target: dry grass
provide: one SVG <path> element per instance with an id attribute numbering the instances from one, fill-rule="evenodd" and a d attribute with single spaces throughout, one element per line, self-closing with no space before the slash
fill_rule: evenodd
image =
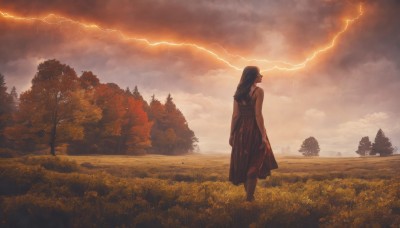
<path id="1" fill-rule="evenodd" d="M 255 203 L 244 202 L 243 186 L 235 186 L 227 182 L 230 159 L 229 155 L 207 155 L 193 154 L 184 156 L 166 156 L 158 155 L 136 156 L 59 156 L 55 158 L 47 156 L 32 156 L 0 159 L 0 226 L 8 227 L 41 226 L 58 226 L 155 227 L 290 227 L 328 227 L 369 226 L 398 227 L 400 223 L 400 156 L 357 158 L 329 158 L 277 157 L 279 169 L 273 171 L 272 176 L 258 182 Z"/>
<path id="2" fill-rule="evenodd" d="M 182 156 L 174 156 L 152 155 L 134 157 L 130 156 L 60 156 L 74 161 L 81 165 L 90 167 L 96 169 L 100 169 L 119 177 L 152 177 L 165 179 L 177 174 L 207 177 L 213 176 L 217 176 L 219 181 L 225 181 L 228 177 L 230 159 L 230 155 L 214 155 L 193 154 Z M 389 179 L 400 172 L 400 156 L 385 157 L 345 158 L 334 158 L 291 156 L 277 156 L 277 160 L 280 168 L 272 171 L 274 176 L 287 176 L 316 177 L 321 176 L 322 179 L 332 177 L 370 179 L 378 178 L 383 179 Z"/>

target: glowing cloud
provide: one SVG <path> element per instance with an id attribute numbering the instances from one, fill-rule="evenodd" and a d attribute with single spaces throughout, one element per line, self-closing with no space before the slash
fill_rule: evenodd
<path id="1" fill-rule="evenodd" d="M 360 18 L 363 14 L 363 9 L 361 4 L 359 7 L 358 15 L 354 18 L 346 19 L 343 28 L 333 36 L 330 42 L 314 51 L 300 63 L 290 63 L 286 61 L 277 61 L 265 59 L 248 58 L 238 55 L 232 54 L 222 47 L 221 48 L 224 53 L 217 53 L 216 51 L 194 43 L 190 43 L 164 40 L 158 41 L 152 41 L 146 38 L 143 38 L 127 35 L 123 31 L 109 28 L 104 28 L 99 25 L 92 23 L 85 23 L 74 20 L 70 18 L 50 13 L 46 16 L 42 17 L 26 17 L 18 16 L 0 10 L 0 15 L 5 19 L 17 21 L 23 21 L 27 22 L 32 21 L 37 21 L 51 25 L 61 25 L 67 23 L 75 25 L 85 29 L 89 29 L 96 30 L 101 32 L 114 34 L 126 41 L 132 41 L 145 44 L 144 45 L 155 47 L 160 46 L 167 46 L 179 48 L 186 48 L 200 51 L 214 59 L 237 71 L 241 71 L 247 62 L 253 62 L 259 64 L 263 72 L 275 70 L 284 71 L 295 71 L 303 68 L 310 62 L 317 58 L 321 54 L 328 51 L 334 47 L 340 36 L 348 30 L 349 26 Z M 234 63 L 234 59 L 240 59 L 241 63 L 237 64 Z"/>

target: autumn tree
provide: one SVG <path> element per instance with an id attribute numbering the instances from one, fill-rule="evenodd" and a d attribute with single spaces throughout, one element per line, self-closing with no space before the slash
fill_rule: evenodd
<path id="1" fill-rule="evenodd" d="M 78 154 L 81 153 L 100 153 L 117 154 L 121 152 L 121 146 L 117 138 L 120 136 L 123 123 L 123 117 L 125 112 L 123 104 L 123 97 L 117 85 L 109 83 L 111 84 L 99 84 L 93 87 L 93 95 L 94 103 L 100 108 L 102 115 L 101 119 L 96 123 L 89 123 L 85 125 L 86 136 L 82 139 L 72 141 L 68 149 L 68 153 Z M 85 79 L 83 74 L 81 78 Z"/>
<path id="2" fill-rule="evenodd" d="M 87 91 L 90 90 L 93 94 L 93 102 L 101 109 L 102 117 L 96 124 L 85 124 L 85 130 L 86 134 L 84 139 L 73 141 L 68 148 L 68 152 L 74 154 L 90 153 L 113 154 L 143 154 L 147 148 L 151 146 L 150 136 L 151 124 L 148 119 L 145 111 L 143 110 L 142 103 L 134 98 L 128 88 L 124 91 L 117 85 L 113 83 L 102 84 L 94 74 L 85 72 L 80 78 Z"/>
<path id="3" fill-rule="evenodd" d="M 79 76 L 79 80 L 81 88 L 87 91 L 92 91 L 92 89 L 93 89 L 99 85 L 100 85 L 100 81 L 96 75 L 95 75 L 90 71 L 84 71 L 80 77 Z"/>
<path id="4" fill-rule="evenodd" d="M 369 155 L 369 154 L 371 150 L 371 143 L 368 136 L 364 136 L 366 137 L 362 137 L 361 141 L 359 142 L 358 151 L 357 149 L 356 153 L 362 156 L 366 156 Z"/>
<path id="5" fill-rule="evenodd" d="M 151 141 L 152 145 L 149 151 L 152 153 L 161 153 L 160 149 L 164 146 L 165 142 L 164 132 L 162 129 L 165 113 L 164 105 L 158 100 L 156 99 L 154 95 L 153 95 L 150 102 L 149 106 L 148 115 L 149 118 L 152 122 L 151 137 Z"/>
<path id="6" fill-rule="evenodd" d="M 145 110 L 147 114 L 149 110 L 149 105 L 145 99 L 143 97 L 139 91 L 137 86 L 135 86 L 133 90 L 133 91 L 129 91 L 129 90 L 129 86 L 127 89 L 129 92 L 129 95 L 133 96 L 134 99 L 141 102 L 144 110 Z"/>
<path id="7" fill-rule="evenodd" d="M 80 89 L 77 76 L 74 69 L 56 60 L 48 60 L 38 65 L 38 70 L 32 81 L 32 85 L 29 90 L 21 94 L 20 99 L 19 109 L 16 115 L 17 124 L 8 130 L 8 134 L 16 140 L 20 137 L 31 138 L 35 138 L 37 142 L 46 143 L 50 146 L 50 153 L 55 156 L 56 152 L 55 149 L 58 143 L 65 142 L 70 139 L 76 139 L 83 138 L 84 134 L 83 123 L 97 121 L 101 116 L 100 109 L 86 100 L 84 91 Z"/>
<path id="8" fill-rule="evenodd" d="M 164 105 L 163 105 L 153 97 L 149 108 L 149 117 L 154 123 L 151 134 L 152 144 L 152 151 L 156 153 L 167 154 L 181 154 L 193 151 L 195 144 L 198 140 L 195 136 L 193 131 L 188 126 L 188 124 L 185 118 L 179 109 L 177 109 L 171 95 L 169 94 Z"/>
<path id="9" fill-rule="evenodd" d="M 134 99 L 133 97 L 128 96 L 125 97 L 124 106 L 126 111 L 123 120 L 123 126 L 121 130 L 121 135 L 124 149 L 127 154 L 142 154 L 146 153 L 146 149 L 151 146 L 150 136 L 151 126 L 151 122 L 149 122 L 147 114 L 143 109 L 143 105 L 142 101 Z"/>
<path id="10" fill-rule="evenodd" d="M 308 138 L 304 140 L 299 151 L 301 153 L 305 156 L 318 156 L 320 150 L 318 142 L 315 138 L 311 136 L 311 137 Z"/>
<path id="11" fill-rule="evenodd" d="M 77 154 L 88 153 L 119 154 L 142 154 L 150 150 L 170 154 L 182 154 L 193 150 L 197 139 L 192 130 L 189 129 L 186 119 L 173 102 L 169 94 L 164 105 L 153 97 L 150 107 L 145 101 L 136 86 L 132 92 L 129 88 L 123 90 L 115 83 L 102 84 L 98 78 L 90 71 L 84 71 L 79 78 L 72 68 L 55 60 L 49 60 L 39 64 L 37 72 L 32 80 L 32 85 L 30 89 L 22 93 L 19 98 L 14 87 L 8 95 L 4 81 L 4 77 L 0 74 L 0 81 L 1 105 L 0 110 L 1 130 L 5 128 L 3 118 L 5 113 L 15 112 L 13 116 L 13 125 L 8 126 L 4 131 L 7 137 L 17 149 L 24 151 L 32 151 L 49 145 L 51 155 L 56 155 L 56 147 L 61 143 L 66 143 L 68 152 Z"/>
<path id="12" fill-rule="evenodd" d="M 375 155 L 378 154 L 381 156 L 388 156 L 393 154 L 394 149 L 388 137 L 385 136 L 384 132 L 380 129 L 379 129 L 375 138 L 375 140 L 373 144 L 372 143 L 371 155 Z"/>
<path id="13" fill-rule="evenodd" d="M 159 127 L 156 125 L 160 125 L 164 117 L 165 113 L 164 105 L 157 99 L 156 100 L 155 95 L 152 95 L 149 107 L 150 109 L 149 114 L 148 112 L 149 119 L 154 121 L 155 122 L 153 126 L 155 127 Z"/>

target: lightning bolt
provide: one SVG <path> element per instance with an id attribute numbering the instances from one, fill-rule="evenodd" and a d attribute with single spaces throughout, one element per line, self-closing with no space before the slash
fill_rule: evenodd
<path id="1" fill-rule="evenodd" d="M 167 41 L 152 41 L 146 38 L 142 38 L 126 35 L 123 31 L 115 29 L 105 28 L 93 23 L 85 23 L 74 20 L 67 17 L 61 16 L 51 13 L 43 17 L 27 17 L 17 16 L 0 10 L 0 14 L 4 19 L 27 22 L 32 21 L 36 21 L 52 25 L 61 25 L 67 23 L 75 25 L 85 29 L 93 29 L 102 32 L 115 34 L 123 40 L 128 41 L 139 42 L 151 47 L 164 46 L 187 48 L 200 51 L 217 60 L 229 67 L 240 72 L 243 68 L 243 66 L 239 66 L 235 64 L 227 58 L 224 58 L 222 55 L 211 49 L 194 43 Z M 330 42 L 315 50 L 300 63 L 291 63 L 284 61 L 277 61 L 264 59 L 248 58 L 228 52 L 226 49 L 219 45 L 225 54 L 225 55 L 239 59 L 243 62 L 251 62 L 261 64 L 262 72 L 275 70 L 284 71 L 295 71 L 306 67 L 307 64 L 316 58 L 321 54 L 328 51 L 334 47 L 340 36 L 348 30 L 349 26 L 360 18 L 364 12 L 362 5 L 360 3 L 358 14 L 355 18 L 346 19 L 343 28 L 333 36 Z"/>

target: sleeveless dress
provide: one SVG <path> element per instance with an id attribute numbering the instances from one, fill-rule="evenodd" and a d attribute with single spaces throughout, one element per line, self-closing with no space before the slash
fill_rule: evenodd
<path id="1" fill-rule="evenodd" d="M 271 175 L 271 169 L 278 169 L 278 166 L 273 153 L 271 146 L 267 146 L 260 148 L 262 144 L 262 136 L 256 121 L 255 112 L 255 99 L 252 97 L 257 87 L 255 88 L 251 96 L 251 102 L 244 104 L 239 103 L 239 118 L 237 123 L 233 132 L 233 141 L 230 166 L 229 179 L 235 186 L 245 182 L 247 178 L 255 178 L 266 179 L 266 177 Z M 267 138 L 267 143 L 269 144 L 268 136 Z"/>

